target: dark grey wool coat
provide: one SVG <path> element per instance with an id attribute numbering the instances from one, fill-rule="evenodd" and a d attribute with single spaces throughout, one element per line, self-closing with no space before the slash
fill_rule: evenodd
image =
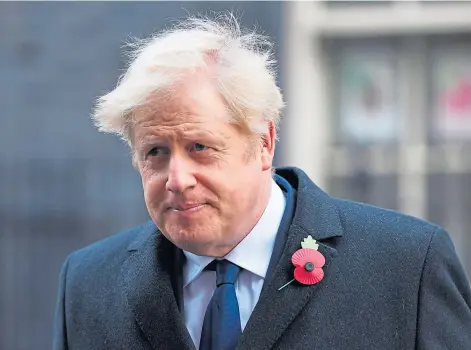
<path id="1" fill-rule="evenodd" d="M 238 349 L 362 349 L 386 349 L 471 350 L 471 295 L 470 286 L 457 257 L 449 236 L 445 230 L 433 224 L 395 212 L 363 204 L 331 197 L 319 189 L 301 170 L 294 168 L 279 168 L 276 173 L 290 184 L 292 198 L 288 198 L 287 210 L 291 210 L 289 229 L 279 232 L 262 294 L 239 342 Z M 71 254 L 63 264 L 54 329 L 54 350 L 195 349 L 182 317 L 183 304 L 181 274 L 184 255 L 161 234 L 153 223 L 147 224 L 113 236 Z M 307 286 L 294 282 L 279 292 L 278 288 L 293 278 L 292 256 L 308 234 L 319 241 L 319 250 L 326 258 L 324 279 L 315 285 Z"/>

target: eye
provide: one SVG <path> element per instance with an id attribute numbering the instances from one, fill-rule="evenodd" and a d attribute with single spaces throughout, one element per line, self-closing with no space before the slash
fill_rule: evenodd
<path id="1" fill-rule="evenodd" d="M 204 145 L 199 143 L 195 143 L 195 145 L 194 143 L 190 149 L 190 151 L 194 151 L 199 152 L 204 151 L 208 149 L 208 147 Z"/>
<path id="2" fill-rule="evenodd" d="M 167 148 L 162 147 L 154 147 L 148 152 L 147 156 L 160 156 L 169 153 Z"/>

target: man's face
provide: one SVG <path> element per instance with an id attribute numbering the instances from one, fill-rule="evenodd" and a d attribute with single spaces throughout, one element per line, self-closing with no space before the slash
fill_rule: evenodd
<path id="1" fill-rule="evenodd" d="M 138 165 L 142 180 L 146 205 L 153 220 L 165 236 L 181 248 L 199 255 L 222 256 L 226 254 L 245 237 L 263 213 L 270 190 L 271 165 L 274 151 L 274 130 L 270 127 L 265 144 L 250 143 L 247 135 L 236 126 L 228 122 L 229 116 L 222 99 L 208 79 L 200 79 L 182 84 L 172 99 L 164 102 L 149 99 L 148 106 L 136 111 L 132 137 Z"/>

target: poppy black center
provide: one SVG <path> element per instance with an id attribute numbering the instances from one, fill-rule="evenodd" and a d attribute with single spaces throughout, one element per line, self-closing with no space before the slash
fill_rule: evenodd
<path id="1" fill-rule="evenodd" d="M 307 262 L 304 267 L 306 271 L 310 272 L 314 270 L 314 264 L 311 262 Z"/>

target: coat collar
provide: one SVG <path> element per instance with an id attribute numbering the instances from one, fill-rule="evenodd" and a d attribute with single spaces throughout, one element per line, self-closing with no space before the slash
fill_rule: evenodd
<path id="1" fill-rule="evenodd" d="M 153 223 L 149 223 L 139 234 L 137 238 L 128 248 L 131 254 L 124 264 L 121 271 L 121 278 L 123 285 L 123 293 L 128 305 L 138 324 L 146 337 L 155 349 L 194 349 L 194 345 L 186 328 L 182 313 L 180 312 L 182 299 L 182 261 L 184 257 L 181 250 L 177 248 L 163 236 Z"/>
<path id="2" fill-rule="evenodd" d="M 302 170 L 295 168 L 281 168 L 276 170 L 276 174 L 290 184 L 296 192 L 296 197 L 293 218 L 286 237 L 280 238 L 285 240 L 284 247 L 277 256 L 275 249 L 272 259 L 276 259 L 272 277 L 267 280 L 261 295 L 238 344 L 237 349 L 262 348 L 271 348 L 303 309 L 308 302 L 315 297 L 316 291 L 322 288 L 329 280 L 329 269 L 337 253 L 335 246 L 335 238 L 342 237 L 343 229 L 336 207 L 331 198 L 314 184 Z M 323 280 L 317 284 L 309 286 L 300 285 L 296 281 L 280 291 L 278 289 L 293 278 L 294 267 L 291 262 L 291 258 L 295 251 L 301 248 L 301 241 L 309 235 L 319 242 L 319 251 L 324 255 L 326 262 L 324 268 L 325 276 Z M 284 309 L 280 310 L 274 310 L 274 305 L 283 305 Z M 268 321 L 271 327 L 265 327 Z"/>
<path id="3" fill-rule="evenodd" d="M 296 209 L 294 215 L 292 224 L 298 226 L 318 241 L 330 238 L 342 236 L 343 228 L 339 218 L 337 208 L 331 197 L 312 182 L 305 172 L 300 169 L 293 167 L 281 167 L 276 170 L 276 174 L 285 179 L 297 191 Z"/>

